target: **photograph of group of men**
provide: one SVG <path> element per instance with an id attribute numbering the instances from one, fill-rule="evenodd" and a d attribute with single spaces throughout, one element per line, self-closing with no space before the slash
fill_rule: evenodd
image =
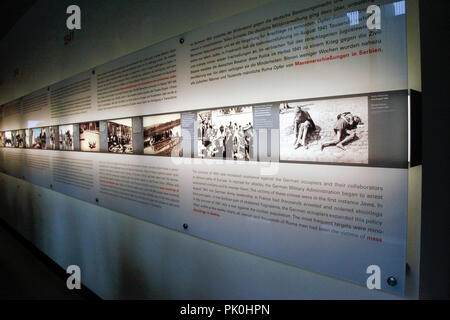
<path id="1" fill-rule="evenodd" d="M 280 103 L 280 160 L 343 163 L 368 163 L 368 96 L 359 97 Z"/>
<path id="2" fill-rule="evenodd" d="M 111 120 L 107 122 L 108 132 L 108 151 L 114 153 L 124 153 L 131 154 L 133 153 L 132 142 L 132 118 L 127 118 L 125 119 Z"/>
<path id="3" fill-rule="evenodd" d="M 253 154 L 254 129 L 253 124 L 253 108 L 250 106 L 239 106 L 237 107 L 222 108 L 213 110 L 202 111 L 197 113 L 198 143 L 198 157 L 205 158 L 214 158 L 238 160 L 255 160 L 256 158 Z"/>

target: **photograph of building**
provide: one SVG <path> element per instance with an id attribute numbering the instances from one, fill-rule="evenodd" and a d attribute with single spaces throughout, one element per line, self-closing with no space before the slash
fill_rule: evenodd
<path id="1" fill-rule="evenodd" d="M 100 152 L 100 140 L 99 121 L 95 122 L 91 122 L 83 123 L 79 124 L 80 142 L 80 151 L 96 152 Z"/>
<path id="2" fill-rule="evenodd" d="M 125 119 L 111 120 L 107 122 L 108 132 L 108 148 L 109 152 L 116 153 L 133 153 L 132 142 L 132 118 L 127 118 Z"/>
<path id="3" fill-rule="evenodd" d="M 144 135 L 144 154 L 149 154 L 165 156 L 182 156 L 182 150 L 181 143 L 182 139 L 181 134 L 181 117 L 179 112 L 174 114 L 161 115 L 144 117 L 143 119 Z"/>

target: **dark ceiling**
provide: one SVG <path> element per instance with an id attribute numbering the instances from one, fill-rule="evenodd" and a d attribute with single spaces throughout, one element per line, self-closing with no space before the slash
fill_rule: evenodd
<path id="1" fill-rule="evenodd" d="M 37 0 L 0 0 L 0 41 L 5 36 L 16 23 L 31 7 Z"/>

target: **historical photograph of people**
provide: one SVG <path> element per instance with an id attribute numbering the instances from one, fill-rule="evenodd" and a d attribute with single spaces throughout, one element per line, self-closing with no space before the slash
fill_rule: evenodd
<path id="1" fill-rule="evenodd" d="M 181 143 L 182 139 L 181 134 L 181 117 L 179 112 L 174 114 L 161 115 L 144 117 L 143 119 L 144 135 L 144 154 L 149 154 L 167 156 L 182 156 L 182 150 Z"/>
<path id="2" fill-rule="evenodd" d="M 214 158 L 240 160 L 254 160 L 253 153 L 253 110 L 251 106 L 241 107 L 236 107 L 223 108 L 198 112 L 197 115 L 198 139 L 198 156 L 202 158 Z"/>
<path id="3" fill-rule="evenodd" d="M 118 153 L 133 153 L 132 144 L 132 118 L 125 118 L 127 119 L 111 120 L 107 122 L 108 130 L 108 148 L 109 152 Z"/>
<path id="4" fill-rule="evenodd" d="M 280 160 L 292 161 L 343 163 L 349 163 L 368 164 L 368 99 L 366 95 L 361 97 L 341 98 L 309 101 L 280 103 Z"/>
<path id="5" fill-rule="evenodd" d="M 0 132 L 0 147 L 4 147 L 5 145 L 5 132 Z"/>
<path id="6" fill-rule="evenodd" d="M 59 142 L 57 138 L 58 132 L 58 126 L 52 126 L 50 127 L 49 128 L 49 143 L 47 147 L 47 149 L 56 150 L 59 145 Z"/>
<path id="7" fill-rule="evenodd" d="M 73 137 L 74 125 L 62 125 L 64 126 L 59 126 L 59 149 L 62 150 L 70 151 L 74 150 Z"/>
<path id="8" fill-rule="evenodd" d="M 46 147 L 46 137 L 45 130 L 44 130 L 41 128 L 35 128 L 31 129 L 32 136 L 32 140 L 31 147 L 35 149 L 45 149 Z"/>
<path id="9" fill-rule="evenodd" d="M 4 132 L 4 146 L 7 147 L 12 147 L 13 145 L 12 133 L 11 131 L 8 131 Z"/>
<path id="10" fill-rule="evenodd" d="M 13 131 L 13 144 L 15 148 L 25 148 L 25 130 L 21 129 L 23 130 L 17 130 Z"/>
<path id="11" fill-rule="evenodd" d="M 79 124 L 80 142 L 80 151 L 96 152 L 100 152 L 100 139 L 99 122 L 88 122 Z"/>

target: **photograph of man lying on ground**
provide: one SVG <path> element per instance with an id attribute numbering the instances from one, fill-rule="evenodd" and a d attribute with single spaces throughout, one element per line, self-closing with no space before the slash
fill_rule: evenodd
<path id="1" fill-rule="evenodd" d="M 368 164 L 368 99 L 366 95 L 361 97 L 341 98 L 283 103 L 280 104 L 280 160 L 290 161 L 321 162 L 359 164 Z"/>

